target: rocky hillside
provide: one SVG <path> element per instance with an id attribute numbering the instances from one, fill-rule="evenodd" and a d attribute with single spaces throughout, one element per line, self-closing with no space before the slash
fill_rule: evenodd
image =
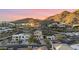
<path id="1" fill-rule="evenodd" d="M 17 20 L 12 23 L 18 24 L 22 24 L 27 26 L 28 27 L 39 27 L 40 25 L 41 20 L 32 18 L 26 18 L 18 20 Z"/>
<path id="2" fill-rule="evenodd" d="M 68 24 L 79 24 L 79 10 L 76 10 L 76 11 L 72 13 L 67 11 L 65 11 L 59 14 L 52 16 L 51 16 L 45 19 L 48 19 L 49 21 L 49 19 L 60 22 L 61 23 L 62 22 Z"/>
<path id="3" fill-rule="evenodd" d="M 62 13 L 54 15 L 55 16 L 50 16 L 45 19 L 46 20 L 41 21 L 40 19 L 28 18 L 21 19 L 14 22 L 15 23 L 27 23 L 36 24 L 34 25 L 41 23 L 42 21 L 42 23 L 46 22 L 44 23 L 49 23 L 50 20 L 59 22 L 59 23 L 72 24 L 70 25 L 75 24 L 79 24 L 79 10 L 75 10 L 77 11 L 70 13 L 72 12 L 67 11 L 63 11 Z"/>

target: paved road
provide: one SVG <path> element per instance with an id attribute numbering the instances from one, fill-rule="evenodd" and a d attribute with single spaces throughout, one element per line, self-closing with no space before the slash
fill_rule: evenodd
<path id="1" fill-rule="evenodd" d="M 57 50 L 72 50 L 74 49 L 69 46 L 70 45 L 64 44 L 54 44 L 54 46 L 56 49 Z"/>

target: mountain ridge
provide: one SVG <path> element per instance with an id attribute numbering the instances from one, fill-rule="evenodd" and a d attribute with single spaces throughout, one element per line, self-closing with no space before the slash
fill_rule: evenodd
<path id="1" fill-rule="evenodd" d="M 63 11 L 62 13 L 54 15 L 55 16 L 50 16 L 46 19 L 51 19 L 55 21 L 57 21 L 61 23 L 62 22 L 67 24 L 79 24 L 79 10 L 77 10 L 74 12 Z M 75 22 L 76 19 L 76 23 Z"/>
<path id="2" fill-rule="evenodd" d="M 65 11 L 64 11 L 58 14 L 51 16 L 50 16 L 43 20 L 51 20 L 56 21 L 61 23 L 70 24 L 79 24 L 79 10 L 77 10 L 73 12 Z M 27 22 L 32 20 L 38 22 L 44 21 L 40 19 L 28 18 L 23 18 L 25 19 L 21 19 L 14 21 L 16 23 Z"/>

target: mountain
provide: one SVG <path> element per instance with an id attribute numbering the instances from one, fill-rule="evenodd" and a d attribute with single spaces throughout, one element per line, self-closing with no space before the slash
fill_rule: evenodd
<path id="1" fill-rule="evenodd" d="M 59 14 L 53 16 L 49 16 L 48 18 L 45 19 L 51 20 L 50 19 L 54 21 L 58 21 L 58 22 L 62 23 L 62 22 L 66 24 L 79 24 L 79 10 L 76 10 L 76 11 L 72 13 L 67 11 L 65 11 Z"/>
<path id="2" fill-rule="evenodd" d="M 26 18 L 18 20 L 17 20 L 11 23 L 19 24 L 24 25 L 26 25 L 28 27 L 35 27 L 33 28 L 41 26 L 40 25 L 41 20 L 32 18 Z"/>
<path id="3" fill-rule="evenodd" d="M 64 18 L 66 24 L 79 24 L 79 10 L 76 10 L 75 12 L 68 14 L 69 15 Z"/>
<path id="4" fill-rule="evenodd" d="M 62 12 L 61 14 L 57 14 L 53 16 L 50 16 L 46 19 L 50 20 L 51 19 L 55 21 L 59 21 L 59 22 L 63 21 L 64 18 L 69 14 L 71 13 L 67 11 Z"/>
<path id="5" fill-rule="evenodd" d="M 63 11 L 62 13 L 51 16 L 50 16 L 43 20 L 31 18 L 26 18 L 15 21 L 13 22 L 16 23 L 24 23 L 35 24 L 36 25 L 42 23 L 43 25 L 43 23 L 47 24 L 45 23 L 50 23 L 52 19 L 53 23 L 55 21 L 56 22 L 68 24 L 72 25 L 73 24 L 79 24 L 79 10 L 74 11 L 76 12 Z"/>
<path id="6" fill-rule="evenodd" d="M 40 20 L 39 19 L 29 18 L 22 18 L 24 19 L 20 19 L 13 22 L 14 23 L 27 23 L 31 21 L 35 22 L 39 22 Z"/>

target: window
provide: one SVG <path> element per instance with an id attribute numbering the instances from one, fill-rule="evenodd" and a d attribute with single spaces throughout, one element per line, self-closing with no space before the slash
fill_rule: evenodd
<path id="1" fill-rule="evenodd" d="M 21 37 L 24 38 L 24 36 Z"/>
<path id="2" fill-rule="evenodd" d="M 15 40 L 18 41 L 18 39 Z"/>
<path id="3" fill-rule="evenodd" d="M 17 35 L 16 38 L 18 38 Z"/>

